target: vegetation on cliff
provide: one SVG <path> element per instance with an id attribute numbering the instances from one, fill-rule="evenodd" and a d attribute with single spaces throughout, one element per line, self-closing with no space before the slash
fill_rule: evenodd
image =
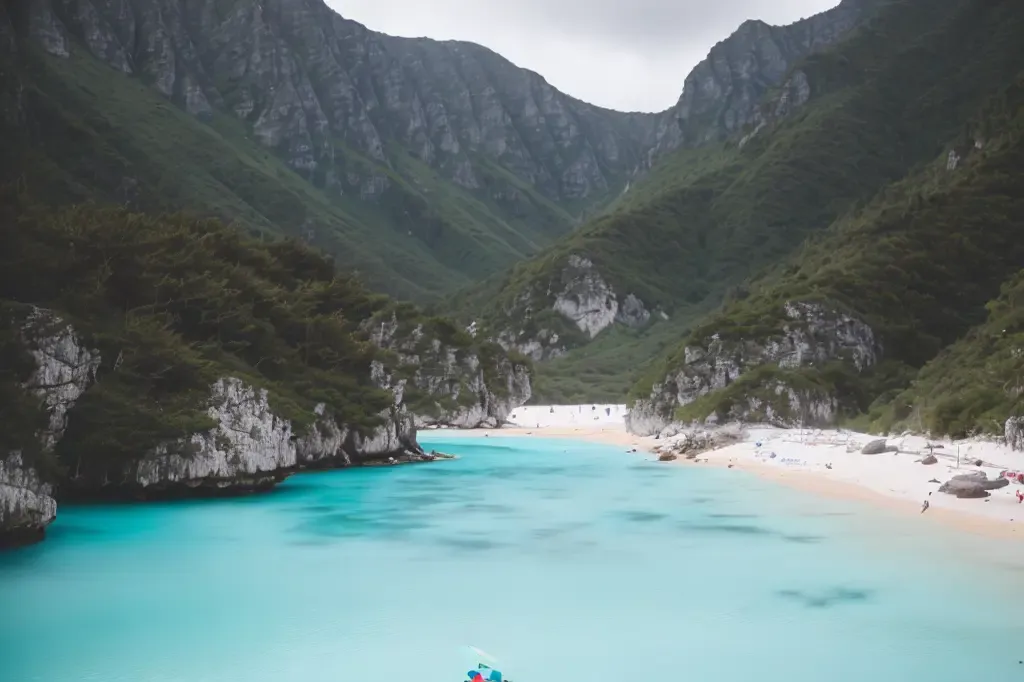
<path id="1" fill-rule="evenodd" d="M 95 383 L 77 402 L 56 454 L 76 475 L 101 477 L 158 445 L 212 427 L 206 412 L 212 382 L 229 375 L 268 390 L 273 410 L 301 431 L 313 422 L 315 404 L 324 402 L 338 424 L 366 431 L 380 424 L 380 412 L 392 404 L 393 396 L 371 381 L 371 361 L 394 365 L 392 356 L 375 344 L 369 319 L 379 315 L 400 316 L 404 325 L 423 327 L 425 336 L 437 332 L 454 352 L 495 353 L 462 333 L 439 334 L 446 322 L 426 318 L 413 306 L 396 306 L 385 296 L 369 293 L 353 276 L 339 274 L 332 260 L 296 241 L 252 237 L 212 219 L 198 219 L 179 214 L 145 215 L 121 207 L 86 204 L 52 210 L 33 203 L 22 193 L 7 192 L 2 198 L 4 230 L 0 231 L 0 299 L 6 304 L 0 343 L 5 360 L 0 390 L 5 446 L 12 447 L 32 433 L 25 416 L 38 407 L 18 388 L 35 366 L 25 352 L 35 332 L 22 330 L 22 319 L 12 313 L 13 302 L 50 308 L 73 325 L 86 347 L 98 349 L 102 358 Z"/>
<path id="2" fill-rule="evenodd" d="M 970 163 L 947 179 L 943 174 L 950 140 L 961 154 L 974 146 L 961 131 L 988 99 L 1012 82 L 1024 65 L 1024 12 L 1018 2 L 975 3 L 968 0 L 911 0 L 885 5 L 876 17 L 835 47 L 797 63 L 789 75 L 807 79 L 810 101 L 778 119 L 773 113 L 787 89 L 779 88 L 764 100 L 765 126 L 720 145 L 677 152 L 621 198 L 609 212 L 481 290 L 490 295 L 467 296 L 456 302 L 496 328 L 520 328 L 526 319 L 549 307 L 569 254 L 585 255 L 620 297 L 635 293 L 650 310 L 663 309 L 673 320 L 667 323 L 652 316 L 654 326 L 672 325 L 678 335 L 695 325 L 691 340 L 715 331 L 757 334 L 761 307 L 769 308 L 767 325 L 778 326 L 782 297 L 847 287 L 838 301 L 862 303 L 899 297 L 893 286 L 913 286 L 917 279 L 946 277 L 932 294 L 951 293 L 964 302 L 958 317 L 921 334 L 885 332 L 890 345 L 903 345 L 913 366 L 920 366 L 979 316 L 965 311 L 994 295 L 992 285 L 1007 274 L 1002 265 L 982 274 L 975 271 L 985 253 L 1001 264 L 1012 261 L 1013 249 L 1000 251 L 1007 235 L 981 235 L 977 248 L 990 249 L 942 272 L 929 267 L 929 236 L 922 234 L 923 248 L 883 236 L 906 220 L 934 221 L 936 232 L 955 235 L 960 214 L 985 223 L 987 217 L 966 204 L 954 211 L 949 206 L 966 202 L 1004 196 L 1017 176 L 994 133 L 978 132 L 988 146 L 978 171 Z M 661 334 L 654 330 L 623 339 L 617 361 L 611 359 L 593 392 L 605 396 L 613 384 L 626 393 L 625 378 L 635 379 L 633 395 L 644 395 L 664 373 L 664 362 L 642 367 L 652 338 Z M 538 368 L 538 384 L 551 393 L 581 395 L 577 375 L 561 371 L 589 353 L 581 348 Z M 745 281 L 768 268 L 778 278 L 781 268 L 793 270 L 768 307 L 762 297 L 742 302 L 765 283 Z M 855 292 L 841 273 L 860 267 L 832 250 L 863 250 L 873 272 Z M 935 316 L 934 304 L 923 297 L 900 304 L 910 318 Z M 815 247 L 818 240 L 835 233 L 865 233 L 854 247 L 834 241 Z M 728 311 L 701 324 L 698 319 L 728 295 Z M 876 276 L 892 267 L 906 270 L 897 280 Z M 991 206 L 996 218 L 1012 214 L 1013 207 Z M 874 230 L 849 226 L 875 224 Z M 964 226 L 965 235 L 981 229 Z M 1002 129 L 992 118 L 986 125 Z"/>
<path id="3" fill-rule="evenodd" d="M 797 300 L 815 302 L 862 320 L 872 328 L 884 360 L 860 374 L 846 362 L 800 370 L 832 395 L 842 397 L 848 415 L 869 411 L 868 421 L 882 431 L 900 424 L 939 433 L 997 432 L 1018 403 L 1014 386 L 1013 302 L 1020 287 L 1018 272 L 1024 260 L 1024 245 L 1019 238 L 1024 219 L 1024 202 L 1019 183 L 1024 174 L 1024 74 L 1023 70 L 1011 84 L 985 104 L 935 161 L 881 191 L 873 200 L 807 242 L 796 255 L 736 291 L 721 311 L 699 324 L 676 353 L 635 390 L 634 397 L 644 397 L 659 378 L 685 369 L 685 346 L 703 347 L 714 334 L 722 341 L 767 339 L 785 334 L 784 303 Z M 716 401 L 711 396 L 683 409 L 688 418 L 702 418 Z M 988 305 L 1011 276 L 1001 299 Z M 910 390 L 902 390 L 922 367 Z M 742 377 L 744 385 L 755 383 L 750 377 Z"/>
<path id="4" fill-rule="evenodd" d="M 987 305 L 988 320 L 971 330 L 921 369 L 911 385 L 888 402 L 875 407 L 869 416 L 874 427 L 882 431 L 902 428 L 948 434 L 958 437 L 977 434 L 1001 434 L 1007 417 L 1020 415 L 1024 408 L 1024 272 L 1019 272 L 1004 285 L 1001 296 Z"/>

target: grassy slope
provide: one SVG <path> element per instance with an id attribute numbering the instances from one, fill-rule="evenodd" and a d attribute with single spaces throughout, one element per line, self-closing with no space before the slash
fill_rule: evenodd
<path id="1" fill-rule="evenodd" d="M 489 191 L 511 184 L 503 168 L 488 169 L 488 189 L 475 195 L 445 180 L 402 151 L 391 150 L 391 168 L 378 166 L 337 144 L 338 174 L 344 178 L 345 171 L 388 176 L 391 186 L 375 203 L 318 189 L 287 168 L 274 154 L 249 138 L 241 121 L 222 114 L 205 124 L 181 112 L 140 82 L 109 69 L 77 48 L 67 61 L 42 55 L 23 45 L 24 60 L 2 70 L 17 69 L 27 85 L 28 117 L 35 135 L 27 140 L 22 131 L 4 133 L 0 148 L 37 191 L 56 199 L 96 197 L 119 201 L 135 197 L 141 207 L 186 208 L 193 212 L 226 218 L 269 233 L 299 235 L 335 256 L 341 265 L 358 269 L 370 285 L 398 296 L 422 300 L 435 298 L 533 253 L 570 228 L 569 214 L 519 182 L 517 203 L 510 208 L 491 201 Z"/>
<path id="2" fill-rule="evenodd" d="M 501 316 L 525 292 L 539 308 L 568 253 L 588 254 L 617 291 L 637 293 L 650 306 L 663 306 L 674 318 L 694 319 L 752 273 L 787 257 L 807 238 L 864 204 L 876 191 L 933 159 L 986 97 L 1010 79 L 1021 63 L 1020 10 L 1012 1 L 976 3 L 965 0 L 908 0 L 894 3 L 848 41 L 799 65 L 812 83 L 813 100 L 794 115 L 759 134 L 741 150 L 734 142 L 716 147 L 678 152 L 617 203 L 612 210 L 536 257 L 456 303 L 498 326 L 508 323 Z M 612 360 L 605 375 L 627 376 L 644 349 L 628 343 L 619 363 Z M 537 374 L 561 382 L 560 373 L 539 365 Z M 606 386 L 595 386 L 595 393 L 606 397 Z M 570 367 L 571 358 L 557 361 Z M 584 352 L 572 351 L 582 361 Z"/>

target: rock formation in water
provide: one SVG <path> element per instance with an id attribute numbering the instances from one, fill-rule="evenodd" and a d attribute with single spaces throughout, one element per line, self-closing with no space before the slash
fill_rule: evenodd
<path id="1" fill-rule="evenodd" d="M 391 378 L 380 363 L 374 363 L 371 373 L 375 384 L 393 392 L 394 404 L 379 414 L 381 424 L 368 432 L 339 425 L 322 403 L 314 409 L 316 417 L 312 425 L 299 432 L 288 419 L 275 415 L 266 390 L 256 388 L 237 378 L 223 377 L 212 386 L 208 413 L 217 425 L 208 431 L 161 445 L 142 457 L 127 464 L 119 477 L 99 487 L 92 485 L 77 492 L 82 495 L 150 499 L 166 497 L 233 495 L 269 489 L 297 470 L 305 468 L 337 468 L 363 464 L 374 460 L 417 461 L 424 459 L 424 454 L 416 441 L 413 420 L 403 404 L 403 382 L 392 385 Z"/>

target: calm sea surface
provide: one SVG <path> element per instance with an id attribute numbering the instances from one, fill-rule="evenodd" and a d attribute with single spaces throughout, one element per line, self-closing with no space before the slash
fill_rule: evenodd
<path id="1" fill-rule="evenodd" d="M 661 465 L 617 448 L 556 439 L 426 437 L 426 446 L 463 455 L 460 460 L 417 466 L 296 475 L 272 494 L 235 500 L 63 508 L 45 544 L 0 555 L 0 682 L 460 682 L 473 662 L 464 645 L 473 644 L 497 656 L 512 682 L 634 682 L 642 680 L 729 682 L 960 682 L 971 679 L 1024 682 L 1024 543 L 1008 544 L 938 529 L 916 516 L 893 516 L 855 504 L 825 501 L 736 472 Z"/>

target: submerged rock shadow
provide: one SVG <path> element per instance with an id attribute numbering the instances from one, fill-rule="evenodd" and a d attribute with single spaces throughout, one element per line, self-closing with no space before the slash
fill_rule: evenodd
<path id="1" fill-rule="evenodd" d="M 667 514 L 642 510 L 626 510 L 624 511 L 617 511 L 611 512 L 611 515 L 618 518 L 632 523 L 647 524 L 665 520 L 669 518 Z"/>
<path id="2" fill-rule="evenodd" d="M 874 594 L 873 590 L 840 586 L 814 593 L 806 592 L 801 590 L 793 589 L 780 590 L 775 594 L 784 599 L 797 602 L 807 608 L 814 609 L 828 608 L 843 604 L 861 603 L 870 600 Z"/>

